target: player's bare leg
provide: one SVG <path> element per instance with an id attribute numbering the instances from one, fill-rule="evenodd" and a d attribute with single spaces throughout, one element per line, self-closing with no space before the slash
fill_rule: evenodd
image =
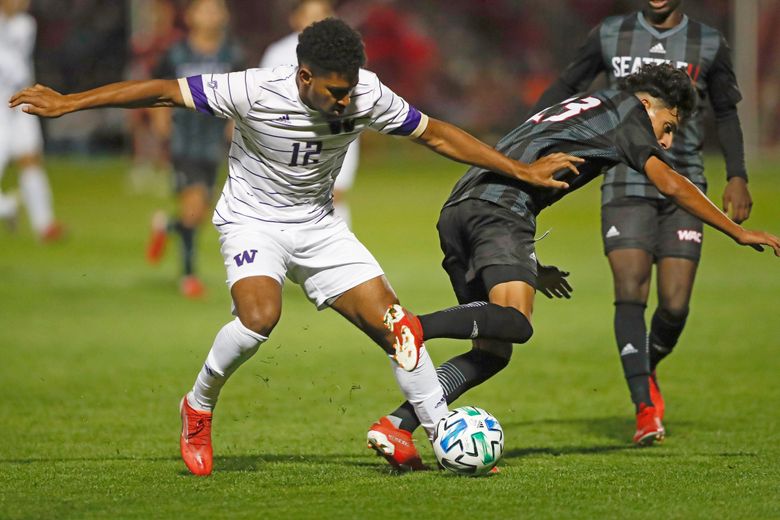
<path id="1" fill-rule="evenodd" d="M 432 362 L 423 344 L 421 335 L 414 326 L 407 328 L 406 333 L 411 335 L 411 340 L 419 346 L 417 363 L 407 371 L 395 360 L 397 353 L 395 346 L 400 338 L 386 326 L 388 311 L 392 310 L 399 319 L 416 319 L 398 304 L 398 299 L 384 276 L 380 276 L 363 283 L 341 295 L 331 306 L 368 335 L 391 357 L 391 364 L 397 383 L 417 414 L 431 439 L 436 423 L 447 414 L 446 402 Z M 369 446 L 387 459 L 391 464 L 400 469 L 424 469 L 410 434 L 398 431 L 390 424 L 381 424 L 381 419 L 377 424 L 378 428 L 369 435 Z"/>
<path id="2" fill-rule="evenodd" d="M 615 249 L 607 255 L 613 275 L 615 295 L 615 310 L 614 327 L 618 350 L 624 373 L 636 409 L 637 427 L 633 439 L 636 444 L 645 445 L 663 439 L 664 431 L 650 395 L 650 366 L 647 348 L 647 334 L 644 314 L 650 286 L 653 261 L 652 255 L 643 249 Z"/>
<path id="3" fill-rule="evenodd" d="M 698 263 L 690 259 L 666 257 L 660 259 L 657 263 L 657 278 L 658 306 L 652 317 L 648 343 L 649 347 L 651 378 L 650 383 L 651 397 L 656 407 L 659 417 L 663 419 L 665 411 L 665 403 L 659 388 L 656 373 L 657 364 L 671 353 L 677 342 L 685 325 L 689 310 L 689 305 L 697 269 Z"/>
<path id="4" fill-rule="evenodd" d="M 236 369 L 253 355 L 268 337 L 278 321 L 281 313 L 281 287 L 276 280 L 265 276 L 254 276 L 239 280 L 231 287 L 237 318 L 224 326 L 217 335 L 192 389 L 181 401 L 182 430 L 180 445 L 182 457 L 190 471 L 198 476 L 211 474 L 212 466 L 211 423 L 213 410 L 216 405 L 221 388 Z"/>

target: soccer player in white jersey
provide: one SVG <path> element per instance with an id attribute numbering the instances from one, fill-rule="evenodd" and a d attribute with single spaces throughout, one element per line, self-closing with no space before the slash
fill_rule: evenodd
<path id="1" fill-rule="evenodd" d="M 34 232 L 43 241 L 57 240 L 62 234 L 62 227 L 55 219 L 50 185 L 42 163 L 42 135 L 39 120 L 25 116 L 19 109 L 12 110 L 7 107 L 0 107 L 0 140 L 5 151 L 0 151 L 0 179 L 8 161 L 15 161 L 20 169 L 19 183 L 21 196 Z M 4 61 L 3 69 L 13 69 L 11 74 L 0 74 L 0 90 L 4 90 L 9 95 L 20 87 L 33 83 L 33 55 L 36 33 L 36 21 L 26 11 L 29 0 L 0 0 L 0 60 Z M 16 199 L 8 195 L 0 195 L 0 218 L 15 220 L 17 208 Z"/>
<path id="2" fill-rule="evenodd" d="M 268 45 L 260 61 L 259 68 L 270 68 L 297 63 L 296 49 L 298 42 L 298 36 L 301 31 L 313 23 L 335 15 L 332 2 L 328 0 L 299 0 L 289 17 L 289 23 L 294 32 Z M 358 136 L 350 145 L 342 163 L 341 169 L 335 181 L 333 195 L 334 213 L 346 221 L 347 225 L 351 225 L 351 212 L 346 199 L 347 193 L 353 186 L 358 167 L 360 140 Z"/>
<path id="3" fill-rule="evenodd" d="M 229 155 L 229 174 L 212 221 L 217 226 L 236 318 L 220 329 L 192 389 L 179 403 L 183 422 L 180 443 L 182 457 L 192 473 L 205 476 L 212 471 L 211 422 L 218 395 L 229 376 L 258 350 L 280 318 L 282 287 L 285 277 L 302 286 L 307 297 L 320 309 L 330 306 L 363 331 L 390 355 L 392 370 L 401 389 L 430 436 L 437 421 L 447 414 L 446 403 L 433 365 L 410 314 L 402 308 L 376 260 L 349 230 L 343 220 L 332 215 L 332 186 L 349 144 L 363 130 L 370 129 L 387 134 L 406 136 L 451 159 L 478 166 L 540 186 L 567 187 L 566 183 L 551 179 L 554 172 L 567 168 L 576 172 L 580 159 L 564 154 L 552 154 L 530 165 L 512 160 L 458 128 L 422 114 L 380 82 L 375 74 L 362 69 L 365 57 L 360 35 L 340 20 L 330 18 L 310 26 L 301 33 L 297 50 L 298 66 L 196 76 L 174 80 L 125 81 L 66 96 L 39 84 L 11 96 L 10 105 L 44 117 L 56 117 L 73 111 L 101 107 L 185 107 L 235 121 L 235 132 Z"/>

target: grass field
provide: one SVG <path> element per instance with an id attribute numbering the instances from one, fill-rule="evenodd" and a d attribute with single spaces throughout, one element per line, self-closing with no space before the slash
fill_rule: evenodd
<path id="1" fill-rule="evenodd" d="M 633 415 L 612 335 L 611 281 L 599 238 L 597 182 L 542 215 L 539 230 L 554 229 L 537 247 L 542 261 L 569 268 L 576 293 L 571 301 L 538 300 L 533 341 L 517 349 L 511 365 L 493 380 L 457 402 L 485 407 L 500 419 L 506 434 L 506 450 L 498 477 L 469 480 L 436 472 L 397 475 L 364 447 L 365 432 L 373 420 L 397 406 L 400 395 L 382 352 L 332 311 L 316 312 L 297 286 L 286 286 L 282 319 L 271 338 L 225 387 L 214 421 L 215 473 L 209 478 L 190 477 L 178 456 L 178 399 L 190 387 L 217 330 L 231 317 L 215 232 L 210 227 L 201 239 L 201 271 L 210 291 L 204 301 L 186 301 L 178 295 L 175 246 L 158 268 L 145 265 L 143 253 L 149 216 L 156 207 L 171 205 L 166 197 L 128 194 L 123 173 L 128 164 L 117 159 L 49 161 L 59 214 L 71 232 L 64 244 L 37 245 L 24 224 L 16 235 L 0 230 L 0 422 L 0 518 L 303 518 L 408 518 L 409 513 L 436 519 L 461 513 L 483 518 L 780 518 L 780 340 L 778 336 L 780 261 L 766 253 L 760 255 L 708 230 L 691 317 L 677 352 L 660 367 L 659 376 L 667 401 L 667 442 L 648 449 L 632 448 Z M 463 168 L 401 142 L 386 150 L 366 149 L 352 204 L 355 231 L 382 264 L 402 301 L 418 313 L 454 303 L 440 261 L 434 225 L 439 206 Z M 753 172 L 754 215 L 749 224 L 780 233 L 780 165 L 767 163 Z M 467 348 L 464 342 L 436 340 L 428 346 L 438 363 Z M 723 180 L 719 161 L 711 161 L 712 194 L 719 198 Z M 433 452 L 418 431 L 417 442 L 425 461 L 433 461 Z"/>

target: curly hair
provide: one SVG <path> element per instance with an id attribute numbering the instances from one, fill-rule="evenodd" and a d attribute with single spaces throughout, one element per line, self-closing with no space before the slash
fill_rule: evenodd
<path id="1" fill-rule="evenodd" d="M 359 33 L 344 22 L 335 18 L 328 18 L 319 22 L 314 23 L 303 30 L 299 37 L 299 41 L 296 51 L 299 63 L 308 65 L 315 69 L 315 72 L 333 72 L 350 76 L 357 75 L 358 71 L 365 63 L 366 59 L 363 42 Z"/>
<path id="2" fill-rule="evenodd" d="M 620 80 L 619 88 L 632 93 L 645 92 L 663 101 L 667 107 L 677 109 L 680 120 L 684 120 L 692 114 L 696 107 L 697 96 L 691 80 L 684 70 L 675 67 L 667 62 L 660 64 L 645 64 L 636 72 Z"/>

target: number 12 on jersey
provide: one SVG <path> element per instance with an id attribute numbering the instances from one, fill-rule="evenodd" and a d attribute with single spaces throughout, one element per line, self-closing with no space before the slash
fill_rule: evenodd
<path id="1" fill-rule="evenodd" d="M 292 143 L 292 157 L 289 166 L 305 166 L 309 164 L 314 164 L 319 162 L 318 157 L 322 150 L 323 145 L 322 141 L 308 141 L 303 143 L 299 142 Z M 299 164 L 299 158 L 301 150 L 301 145 L 305 145 L 305 149 L 303 155 L 302 160 Z"/>
<path id="2" fill-rule="evenodd" d="M 559 114 L 547 117 L 544 115 L 549 109 L 548 107 L 530 118 L 534 123 L 547 122 L 560 122 L 576 116 L 583 112 L 601 105 L 601 100 L 595 97 L 589 96 L 576 101 L 567 102 L 568 100 L 563 102 L 563 106 L 566 110 Z"/>

